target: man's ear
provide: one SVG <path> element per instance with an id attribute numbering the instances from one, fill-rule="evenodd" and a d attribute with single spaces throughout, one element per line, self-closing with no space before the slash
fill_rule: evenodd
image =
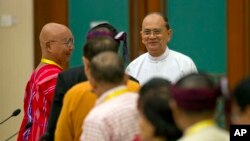
<path id="1" fill-rule="evenodd" d="M 84 66 L 85 72 L 89 70 L 90 68 L 89 64 L 90 66 L 90 61 L 85 57 L 83 55 L 82 59 Z"/>
<path id="2" fill-rule="evenodd" d="M 143 35 L 143 31 L 141 29 L 140 33 L 142 37 Z"/>
<path id="3" fill-rule="evenodd" d="M 45 48 L 48 52 L 52 52 L 52 48 L 50 42 L 46 42 L 45 44 L 46 48 Z"/>
<path id="4" fill-rule="evenodd" d="M 250 105 L 248 105 L 247 107 L 246 105 L 245 112 L 247 116 L 247 118 L 248 116 L 250 121 Z"/>
<path id="5" fill-rule="evenodd" d="M 169 102 L 169 106 L 171 109 L 172 110 L 176 110 L 177 108 L 177 104 L 175 100 L 171 98 L 170 98 Z"/>
<path id="6" fill-rule="evenodd" d="M 172 111 L 173 115 L 174 118 L 177 119 L 181 116 L 182 116 L 182 112 L 180 111 L 182 111 L 179 107 L 177 103 L 174 99 L 170 98 L 169 102 L 169 106 Z"/>
<path id="7" fill-rule="evenodd" d="M 143 38 L 143 31 L 141 30 L 140 32 L 141 36 L 141 40 L 144 45 L 145 43 L 145 42 Z"/>
<path id="8" fill-rule="evenodd" d="M 93 89 L 95 90 L 97 88 L 97 84 L 95 80 L 93 79 L 91 75 L 89 75 L 88 78 L 88 80 L 92 86 Z"/>
<path id="9" fill-rule="evenodd" d="M 90 75 L 90 64 L 89 60 L 85 57 L 82 57 L 82 59 L 84 66 L 84 71 L 86 75 L 88 80 L 89 80 L 91 76 Z"/>
<path id="10" fill-rule="evenodd" d="M 172 34 L 172 29 L 168 29 L 170 30 L 167 30 L 168 38 L 168 42 L 171 40 L 172 36 L 173 32 Z"/>

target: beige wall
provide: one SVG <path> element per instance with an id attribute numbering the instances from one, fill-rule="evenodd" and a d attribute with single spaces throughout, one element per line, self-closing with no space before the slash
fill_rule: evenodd
<path id="1" fill-rule="evenodd" d="M 0 140 L 4 140 L 11 135 L 18 131 L 20 126 L 23 114 L 23 101 L 25 85 L 28 78 L 33 69 L 33 62 L 34 60 L 33 53 L 33 0 L 0 0 L 0 64 L 0 121 L 8 117 L 14 110 L 18 108 L 22 109 L 21 114 L 16 117 L 12 118 L 0 126 Z M 2 20 L 3 15 L 10 15 L 14 17 L 16 21 L 14 25 L 6 27 L 7 26 L 1 26 Z M 16 140 L 16 136 L 11 140 Z"/>

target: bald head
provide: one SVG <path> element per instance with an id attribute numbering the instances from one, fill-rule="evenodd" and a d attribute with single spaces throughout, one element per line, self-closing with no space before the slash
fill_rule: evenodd
<path id="1" fill-rule="evenodd" d="M 40 33 L 39 39 L 41 44 L 41 47 L 44 47 L 46 42 L 48 42 L 50 40 L 56 40 L 65 32 L 70 32 L 71 34 L 71 31 L 64 25 L 56 23 L 49 23 L 45 25 L 44 25 Z"/>
<path id="2" fill-rule="evenodd" d="M 45 25 L 44 25 L 40 33 L 40 35 L 39 37 L 42 54 L 42 58 L 45 58 L 53 61 L 60 65 L 62 68 L 66 68 L 68 65 L 69 60 L 74 46 L 73 43 L 74 43 L 73 36 L 70 30 L 67 26 L 61 24 L 55 23 L 49 23 Z"/>

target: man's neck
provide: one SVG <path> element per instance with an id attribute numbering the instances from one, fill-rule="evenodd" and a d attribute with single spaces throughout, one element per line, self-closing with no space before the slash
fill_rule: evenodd
<path id="1" fill-rule="evenodd" d="M 52 62 L 56 63 L 56 66 L 57 64 L 60 68 L 65 69 L 68 67 L 68 64 L 65 64 L 61 62 L 61 61 L 47 55 L 48 56 L 44 55 L 41 57 L 44 59 L 54 61 Z M 44 63 L 44 62 L 43 61 L 43 63 Z M 45 64 L 46 64 L 46 63 L 45 62 Z"/>
<path id="2" fill-rule="evenodd" d="M 167 49 L 167 47 L 157 52 L 147 52 L 153 57 L 159 57 L 163 55 Z"/>
<path id="3" fill-rule="evenodd" d="M 200 116 L 196 115 L 193 115 L 189 116 L 191 115 L 185 116 L 183 116 L 183 120 L 185 120 L 182 125 L 184 127 L 181 127 L 185 130 L 195 124 L 203 120 L 212 119 L 213 117 L 213 115 L 211 114 L 205 114 L 203 115 L 198 115 Z"/>
<path id="4" fill-rule="evenodd" d="M 99 88 L 99 89 L 97 93 L 98 97 L 99 97 L 104 93 L 107 91 L 112 89 L 121 85 L 123 85 L 123 83 L 103 83 L 98 86 Z"/>

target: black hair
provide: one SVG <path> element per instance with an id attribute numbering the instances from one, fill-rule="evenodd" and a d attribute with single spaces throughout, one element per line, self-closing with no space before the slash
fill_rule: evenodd
<path id="1" fill-rule="evenodd" d="M 240 108 L 242 112 L 243 111 L 244 111 L 246 107 L 250 105 L 250 77 L 248 77 L 244 79 L 238 84 L 233 92 L 232 96 L 235 101 L 236 101 Z"/>
<path id="2" fill-rule="evenodd" d="M 102 52 L 107 51 L 112 51 L 116 53 L 118 52 L 118 47 L 119 47 L 117 43 L 113 38 L 106 36 L 99 36 L 88 40 L 87 41 L 84 46 L 83 49 L 83 56 L 87 58 L 90 62 L 91 61 L 93 57 Z"/>
<path id="3" fill-rule="evenodd" d="M 171 108 L 170 110 L 168 99 L 169 101 L 170 93 L 169 88 L 171 84 L 170 83 L 169 81 L 161 78 L 154 78 L 149 81 L 143 85 L 139 92 L 138 107 L 139 109 L 143 114 L 152 124 L 155 128 L 155 133 L 153 134 L 157 137 L 161 137 L 167 140 L 176 140 L 181 137 L 182 133 L 178 127 L 177 127 L 173 118 Z"/>
<path id="4" fill-rule="evenodd" d="M 99 29 L 105 28 L 110 31 L 113 35 L 113 37 L 118 33 L 117 29 L 116 29 L 110 24 L 106 23 L 102 23 L 100 24 L 99 24 L 91 29 L 90 30 L 88 33 L 93 31 L 97 31 Z"/>
<path id="5" fill-rule="evenodd" d="M 122 57 L 125 63 L 129 61 L 128 49 L 127 44 L 127 36 L 126 32 L 123 31 L 118 33 L 117 29 L 112 26 L 111 24 L 107 23 L 102 23 L 98 25 L 89 30 L 87 36 L 87 40 L 97 37 L 104 36 L 112 38 L 117 42 L 118 48 L 119 48 L 121 40 L 123 42 L 122 53 Z M 83 49 L 83 56 L 84 54 L 84 47 Z M 120 49 L 117 49 L 117 53 L 118 51 Z"/>
<path id="6" fill-rule="evenodd" d="M 168 31 L 170 28 L 169 22 L 167 16 L 166 16 L 159 12 L 152 12 L 148 14 L 147 13 L 147 17 L 149 15 L 155 14 L 158 15 L 163 18 L 163 19 L 165 22 L 165 26 Z"/>

